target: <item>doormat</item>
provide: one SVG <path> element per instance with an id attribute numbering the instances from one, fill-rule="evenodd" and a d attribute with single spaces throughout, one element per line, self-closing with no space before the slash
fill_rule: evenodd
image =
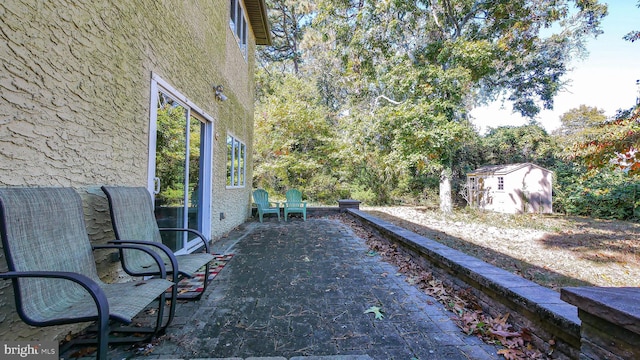
<path id="1" fill-rule="evenodd" d="M 179 281 L 177 290 L 179 299 L 192 299 L 200 297 L 203 291 L 203 281 L 205 270 L 204 266 L 191 278 L 183 278 Z M 214 258 L 210 263 L 208 278 L 207 282 L 211 282 L 231 259 L 234 254 L 213 254 Z"/>

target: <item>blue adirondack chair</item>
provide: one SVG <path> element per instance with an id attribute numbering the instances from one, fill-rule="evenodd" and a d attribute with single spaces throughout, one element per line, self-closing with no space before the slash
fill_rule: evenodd
<path id="1" fill-rule="evenodd" d="M 280 218 L 280 209 L 279 202 L 270 202 L 268 196 L 268 192 L 262 189 L 258 189 L 253 192 L 253 196 L 255 204 L 256 204 L 260 222 L 263 222 L 263 214 L 277 214 L 279 222 Z"/>
<path id="2" fill-rule="evenodd" d="M 284 218 L 286 222 L 287 220 L 288 214 L 293 213 L 301 213 L 305 222 L 306 220 L 306 201 L 302 201 L 302 195 L 300 191 L 296 189 L 291 189 L 286 192 L 286 202 L 282 205 L 284 205 Z"/>

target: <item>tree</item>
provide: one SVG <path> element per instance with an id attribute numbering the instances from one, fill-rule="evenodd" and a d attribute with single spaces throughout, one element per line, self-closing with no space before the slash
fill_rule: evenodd
<path id="1" fill-rule="evenodd" d="M 553 133 L 558 136 L 572 136 L 588 128 L 601 125 L 608 119 L 604 114 L 604 110 L 593 107 L 590 107 L 583 104 L 576 108 L 569 110 L 560 117 L 561 123 L 560 128 Z"/>
<path id="2" fill-rule="evenodd" d="M 550 167 L 553 165 L 555 158 L 554 154 L 556 150 L 555 142 L 540 125 L 534 124 L 523 126 L 504 126 L 489 130 L 488 134 L 483 137 L 484 155 L 485 163 L 490 164 L 503 164 L 527 162 L 532 162 L 544 167 Z"/>
<path id="3" fill-rule="evenodd" d="M 626 111 L 620 111 L 614 119 L 580 133 L 580 137 L 574 144 L 571 157 L 582 161 L 590 170 L 595 171 L 609 167 L 616 168 L 635 176 L 640 175 L 640 105 Z"/>
<path id="4" fill-rule="evenodd" d="M 637 211 L 640 206 L 640 198 L 637 193 L 640 188 L 640 157 L 637 150 L 640 143 L 640 107 L 637 106 L 629 110 L 619 112 L 614 119 L 592 124 L 566 137 L 562 142 L 570 145 L 565 148 L 562 154 L 567 164 L 556 166 L 557 184 L 553 191 L 563 195 L 556 202 L 558 207 L 571 214 L 620 219 L 629 219 L 640 216 Z"/>
<path id="5" fill-rule="evenodd" d="M 633 42 L 640 39 L 640 31 L 631 31 L 623 37 L 625 40 Z M 637 6 L 638 7 L 640 8 L 640 1 L 638 1 Z"/>
<path id="6" fill-rule="evenodd" d="M 304 18 L 308 18 L 313 6 L 312 1 L 286 0 L 267 0 L 269 21 L 271 25 L 272 45 L 267 47 L 258 47 L 259 58 L 265 61 L 282 64 L 285 69 L 291 68 L 294 73 L 298 73 L 302 58 L 300 44 L 304 36 L 305 28 L 308 27 L 309 20 Z"/>
<path id="7" fill-rule="evenodd" d="M 184 187 L 184 165 L 186 158 L 186 151 L 184 138 L 185 134 L 185 129 L 187 121 L 186 110 L 167 96 L 160 94 L 157 112 L 157 132 L 156 147 L 158 152 L 157 157 L 163 160 L 156 164 L 156 172 L 164 189 L 160 195 L 160 200 L 166 204 L 172 206 L 183 201 Z M 191 146 L 190 151 L 199 153 L 199 149 L 197 150 Z"/>
<path id="8" fill-rule="evenodd" d="M 561 77 L 567 72 L 566 65 L 571 56 L 578 54 L 586 38 L 599 35 L 600 20 L 606 13 L 606 5 L 590 0 L 563 1 L 551 0 L 527 1 L 500 0 L 496 1 L 466 0 L 412 1 L 404 0 L 371 2 L 359 1 L 320 1 L 314 23 L 332 43 L 334 57 L 340 60 L 342 81 L 347 89 L 349 111 L 373 113 L 369 120 L 384 124 L 389 133 L 382 135 L 389 138 L 389 153 L 401 159 L 406 168 L 420 169 L 427 173 L 440 171 L 443 189 L 451 189 L 449 182 L 456 161 L 455 156 L 472 133 L 467 116 L 468 111 L 477 103 L 505 94 L 515 110 L 526 116 L 534 116 L 542 107 L 551 109 L 554 97 L 562 86 Z M 450 197 L 441 195 L 441 209 L 451 211 Z M 403 105 L 377 102 L 381 95 Z"/>
<path id="9" fill-rule="evenodd" d="M 261 52 L 262 69 L 258 72 L 256 122 L 266 113 L 275 124 L 289 119 L 298 126 L 305 126 L 304 122 L 296 121 L 309 111 L 330 125 L 332 145 L 313 149 L 330 149 L 331 154 L 316 155 L 334 166 L 332 174 L 311 171 L 313 175 L 323 174 L 325 184 L 348 181 L 353 184 L 352 190 L 381 202 L 387 201 L 400 192 L 427 193 L 418 187 L 429 188 L 440 181 L 442 188 L 440 201 L 444 212 L 452 209 L 451 193 L 455 193 L 455 183 L 472 163 L 467 161 L 470 152 L 481 141 L 468 119 L 469 110 L 480 103 L 502 97 L 511 101 L 514 110 L 526 116 L 534 116 L 542 108 L 551 108 L 554 97 L 562 87 L 561 77 L 567 72 L 566 64 L 570 58 L 580 54 L 585 39 L 598 35 L 601 18 L 606 14 L 606 7 L 595 0 L 436 0 L 432 1 L 398 0 L 367 1 L 357 0 L 323 0 L 296 2 L 289 0 L 269 0 L 276 45 Z M 267 144 L 272 131 L 256 131 L 256 143 Z M 313 166 L 301 152 L 288 152 L 285 156 L 296 155 L 302 164 Z M 277 162 L 274 156 L 261 158 L 259 154 L 255 158 L 270 166 Z M 281 178 L 284 161 L 294 166 L 294 157 L 278 159 Z M 294 74 L 305 86 L 293 86 L 288 74 Z M 281 93 L 289 102 L 279 102 L 271 97 Z M 255 171 L 258 177 L 268 174 Z M 538 150 L 526 150 L 536 155 Z"/>
<path id="10" fill-rule="evenodd" d="M 628 110 L 624 111 L 619 111 L 613 120 L 604 124 L 593 134 L 589 134 L 583 141 L 576 144 L 575 149 L 575 156 L 580 157 L 587 163 L 590 169 L 597 169 L 612 165 L 616 168 L 628 173 L 632 176 L 640 176 L 640 99 L 637 99 L 635 106 Z M 640 38 L 640 32 L 636 31 L 632 31 L 624 37 L 625 40 L 633 42 Z M 636 5 L 640 8 L 640 0 Z"/>
<path id="11" fill-rule="evenodd" d="M 290 188 L 303 188 L 305 196 L 313 200 L 336 200 L 340 193 L 340 185 L 334 171 L 337 167 L 334 158 L 336 153 L 335 142 L 336 135 L 327 116 L 328 112 L 318 101 L 318 97 L 311 83 L 290 74 L 282 77 L 281 82 L 272 84 L 271 91 L 258 101 L 256 108 L 255 126 L 257 135 L 254 142 L 254 185 L 281 193 Z"/>
<path id="12" fill-rule="evenodd" d="M 603 125 L 607 120 L 603 110 L 588 106 L 583 104 L 576 108 L 571 109 L 560 116 L 561 126 L 552 133 L 561 150 L 560 157 L 567 159 L 568 154 L 573 154 L 576 143 L 582 142 L 586 138 L 588 138 L 590 133 L 597 132 L 597 128 Z"/>

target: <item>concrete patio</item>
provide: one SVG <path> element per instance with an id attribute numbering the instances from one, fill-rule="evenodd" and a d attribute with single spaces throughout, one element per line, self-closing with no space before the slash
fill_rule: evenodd
<path id="1" fill-rule="evenodd" d="M 451 318 L 452 314 L 436 301 L 408 283 L 395 267 L 381 260 L 379 256 L 370 253 L 364 241 L 338 219 L 330 217 L 311 217 L 304 223 L 299 217 L 286 222 L 268 216 L 263 223 L 251 220 L 212 245 L 215 253 L 233 253 L 234 257 L 214 280 L 199 301 L 180 302 L 177 307 L 177 316 L 165 335 L 146 348 L 123 345 L 112 346 L 109 359 L 225 359 L 271 358 L 276 359 L 436 359 L 498 359 L 497 348 L 486 344 L 474 336 L 465 336 Z M 364 313 L 373 306 L 380 307 L 383 317 L 377 320 L 374 313 Z"/>

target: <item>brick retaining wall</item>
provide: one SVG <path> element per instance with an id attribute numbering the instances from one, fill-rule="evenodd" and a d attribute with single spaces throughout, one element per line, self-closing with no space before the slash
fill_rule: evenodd
<path id="1" fill-rule="evenodd" d="M 432 240 L 377 218 L 359 210 L 350 209 L 346 211 L 367 228 L 371 229 L 389 241 L 397 244 L 420 265 L 430 270 L 443 281 L 455 288 L 471 290 L 485 311 L 493 316 L 509 313 L 513 325 L 518 329 L 527 328 L 532 332 L 534 345 L 554 358 L 563 359 L 578 359 L 580 355 L 580 321 L 576 307 L 561 300 L 559 293 L 477 259 Z"/>

